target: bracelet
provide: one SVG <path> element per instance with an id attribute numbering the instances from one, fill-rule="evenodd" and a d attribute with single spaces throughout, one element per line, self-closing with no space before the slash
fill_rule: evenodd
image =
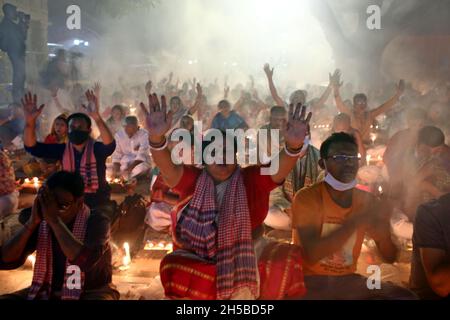
<path id="1" fill-rule="evenodd" d="M 164 141 L 161 143 L 157 145 L 151 144 L 153 143 L 149 141 L 150 149 L 156 151 L 160 151 L 164 150 L 168 146 L 168 142 L 167 138 L 164 138 Z"/>
<path id="2" fill-rule="evenodd" d="M 293 150 L 289 150 L 289 149 L 286 145 L 285 147 L 285 152 L 288 156 L 293 157 L 298 157 L 302 154 L 303 150 L 303 146 L 300 147 L 300 148 Z"/>

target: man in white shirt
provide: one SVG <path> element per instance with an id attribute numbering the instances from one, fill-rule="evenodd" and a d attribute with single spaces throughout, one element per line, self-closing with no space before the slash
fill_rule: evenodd
<path id="1" fill-rule="evenodd" d="M 139 127 L 137 118 L 134 116 L 129 116 L 124 119 L 124 128 L 117 132 L 115 136 L 116 144 L 116 150 L 112 156 L 113 168 L 113 177 L 118 178 L 122 177 L 126 179 L 136 178 L 146 174 L 150 171 L 151 167 L 149 144 L 147 131 Z"/>

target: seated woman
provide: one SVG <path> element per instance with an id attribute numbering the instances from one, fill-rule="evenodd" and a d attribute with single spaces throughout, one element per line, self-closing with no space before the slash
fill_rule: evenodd
<path id="1" fill-rule="evenodd" d="M 167 297 L 178 299 L 278 299 L 301 296 L 305 291 L 301 266 L 300 250 L 288 244 L 271 244 L 265 248 L 258 247 L 257 242 L 261 235 L 260 230 L 268 210 L 269 192 L 282 183 L 295 164 L 301 152 L 311 114 L 306 118 L 305 109 L 298 105 L 295 112 L 290 108 L 288 129 L 285 134 L 286 147 L 273 162 L 280 164 L 271 172 L 265 172 L 261 166 L 250 166 L 241 169 L 236 163 L 236 139 L 232 150 L 233 141 L 223 142 L 224 134 L 217 130 L 213 131 L 216 135 L 215 145 L 221 144 L 216 149 L 211 146 L 209 141 L 203 145 L 205 152 L 210 149 L 210 156 L 217 159 L 208 165 L 208 154 L 205 159 L 206 163 L 204 169 L 175 164 L 167 147 L 166 133 L 170 130 L 172 120 L 171 113 L 167 114 L 167 104 L 163 96 L 161 106 L 157 96 L 149 96 L 150 112 L 141 104 L 142 108 L 148 116 L 146 121 L 153 158 L 167 185 L 180 195 L 181 199 L 189 199 L 180 206 L 179 214 L 172 213 L 172 230 L 175 252 L 163 258 L 160 268 L 161 279 Z M 228 153 L 233 159 L 232 163 L 220 164 L 220 157 Z M 212 148 L 217 151 L 212 156 Z"/>
<path id="2" fill-rule="evenodd" d="M 52 126 L 51 133 L 45 138 L 44 143 L 49 144 L 68 143 L 68 126 L 67 117 L 63 114 L 54 119 Z M 43 177 L 48 177 L 53 173 L 59 170 L 60 166 L 60 162 L 52 159 L 44 159 L 39 160 L 39 162 Z"/>
<path id="3" fill-rule="evenodd" d="M 126 113 L 123 106 L 119 105 L 115 105 L 112 109 L 111 112 L 111 116 L 107 119 L 106 123 L 111 132 L 113 136 L 119 131 L 123 128 L 123 120 L 125 119 Z"/>
<path id="4" fill-rule="evenodd" d="M 119 300 L 119 294 L 112 284 L 111 248 L 109 242 L 109 235 L 110 231 L 109 220 L 99 212 L 93 212 L 84 203 L 84 186 L 83 179 L 79 174 L 60 171 L 51 176 L 40 191 L 31 209 L 22 211 L 19 218 L 23 226 L 10 240 L 0 247 L 0 270 L 10 270 L 15 269 L 23 265 L 29 255 L 36 251 L 36 260 L 31 287 L 9 294 L 0 297 L 0 299 L 59 300 Z"/>
<path id="5" fill-rule="evenodd" d="M 62 114 L 55 118 L 55 119 L 52 125 L 52 128 L 50 134 L 45 138 L 44 143 L 48 144 L 63 143 L 67 143 L 68 139 L 68 125 L 67 118 L 65 114 Z"/>

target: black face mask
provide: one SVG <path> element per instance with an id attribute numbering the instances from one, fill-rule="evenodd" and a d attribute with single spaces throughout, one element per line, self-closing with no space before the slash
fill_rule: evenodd
<path id="1" fill-rule="evenodd" d="M 80 145 L 87 141 L 88 140 L 90 136 L 90 132 L 79 130 L 74 130 L 70 132 L 68 136 L 71 143 L 75 145 Z"/>

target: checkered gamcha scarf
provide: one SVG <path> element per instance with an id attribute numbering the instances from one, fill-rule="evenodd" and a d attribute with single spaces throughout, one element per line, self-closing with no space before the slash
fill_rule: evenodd
<path id="1" fill-rule="evenodd" d="M 53 252 L 52 241 L 48 224 L 44 220 L 40 225 L 36 253 L 36 262 L 34 267 L 32 283 L 28 296 L 28 300 L 38 299 L 47 300 L 51 297 L 51 291 L 53 275 Z M 80 241 L 84 242 L 87 226 L 87 221 L 90 214 L 90 210 L 85 204 L 77 216 L 73 228 L 73 236 Z M 79 300 L 81 295 L 84 283 L 84 273 L 81 271 L 81 289 L 71 289 L 67 288 L 67 272 L 64 276 L 64 280 L 61 300 Z M 70 264 L 68 259 L 66 261 L 66 271 Z"/>
<path id="2" fill-rule="evenodd" d="M 214 182 L 207 172 L 203 171 L 198 179 L 192 200 L 182 214 L 178 223 L 177 237 L 184 248 L 190 249 L 200 257 L 216 261 L 217 298 L 223 300 L 229 299 L 236 293 L 247 288 L 256 299 L 259 295 L 257 265 L 251 233 L 251 225 L 246 192 L 240 168 L 231 177 L 220 208 L 216 206 Z M 216 217 L 219 213 L 218 222 L 216 225 Z"/>
<path id="3" fill-rule="evenodd" d="M 95 156 L 94 151 L 94 139 L 89 139 L 85 147 L 82 157 L 80 167 L 80 174 L 83 178 L 85 187 L 85 193 L 95 193 L 98 189 L 99 185 L 98 184 L 97 165 Z M 75 151 L 72 143 L 68 142 L 64 151 L 62 165 L 64 170 L 71 172 L 76 172 L 75 158 L 74 153 Z"/>

